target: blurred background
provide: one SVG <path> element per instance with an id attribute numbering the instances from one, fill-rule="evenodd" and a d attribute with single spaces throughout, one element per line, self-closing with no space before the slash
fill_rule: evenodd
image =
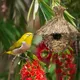
<path id="1" fill-rule="evenodd" d="M 65 7 L 66 7 L 67 13 L 65 13 L 66 19 L 68 21 L 73 25 L 76 25 L 78 30 L 80 31 L 80 0 L 0 0 L 0 80 L 7 80 L 9 70 L 9 66 L 11 61 L 13 57 L 14 56 L 11 56 L 3 53 L 8 50 L 11 45 L 21 37 L 24 33 L 29 31 L 34 32 L 37 30 L 49 20 L 56 15 L 54 15 L 53 7 L 57 5 L 61 5 Z M 16 78 L 16 79 L 13 78 L 12 80 L 20 80 Z"/>

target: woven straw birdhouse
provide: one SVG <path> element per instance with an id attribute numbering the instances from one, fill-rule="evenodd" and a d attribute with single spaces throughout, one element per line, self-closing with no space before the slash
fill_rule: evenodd
<path id="1" fill-rule="evenodd" d="M 42 35 L 43 37 L 44 42 L 46 45 L 46 47 L 47 45 L 49 49 L 55 52 L 60 52 L 64 50 L 65 50 L 72 40 L 75 40 L 77 34 L 79 34 L 78 30 L 72 25 L 64 19 L 63 12 L 64 12 L 64 8 L 60 6 L 59 7 L 55 7 L 54 9 L 56 16 L 56 17 L 49 21 L 36 32 L 38 36 L 39 35 Z"/>

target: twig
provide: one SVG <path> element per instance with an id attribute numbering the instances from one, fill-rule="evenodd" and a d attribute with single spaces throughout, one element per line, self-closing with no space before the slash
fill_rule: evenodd
<path id="1" fill-rule="evenodd" d="M 15 61 L 17 57 L 27 60 L 28 58 L 23 57 L 19 55 L 20 56 L 15 56 L 12 60 L 10 64 L 10 67 L 8 76 L 8 80 L 12 79 L 11 78 L 11 71 L 13 70 L 13 66 Z"/>
<path id="2" fill-rule="evenodd" d="M 14 61 L 16 60 L 17 56 L 15 56 L 12 60 L 10 64 L 10 67 L 8 76 L 8 80 L 10 80 L 11 76 L 9 75 L 11 75 L 11 71 L 13 68 Z"/>

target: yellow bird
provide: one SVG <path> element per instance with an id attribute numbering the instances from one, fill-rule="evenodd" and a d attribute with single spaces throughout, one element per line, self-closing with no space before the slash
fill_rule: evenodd
<path id="1" fill-rule="evenodd" d="M 30 48 L 32 41 L 33 37 L 33 33 L 29 32 L 27 33 L 26 33 L 16 42 L 8 49 L 10 50 L 5 53 L 15 55 L 22 53 L 23 53 Z"/>

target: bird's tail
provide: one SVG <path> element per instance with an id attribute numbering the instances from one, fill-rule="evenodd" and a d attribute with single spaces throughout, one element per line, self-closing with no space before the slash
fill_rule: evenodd
<path id="1" fill-rule="evenodd" d="M 4 52 L 7 54 L 12 54 L 12 51 L 6 51 L 8 52 Z"/>

